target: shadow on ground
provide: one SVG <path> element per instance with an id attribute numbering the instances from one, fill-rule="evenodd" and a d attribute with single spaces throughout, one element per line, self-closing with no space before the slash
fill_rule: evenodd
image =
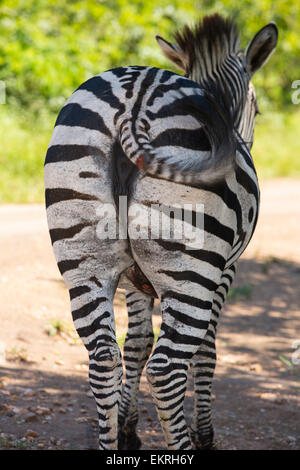
<path id="1" fill-rule="evenodd" d="M 300 447 L 300 423 L 299 400 L 300 370 L 298 365 L 292 363 L 292 342 L 300 339 L 299 294 L 300 266 L 290 261 L 270 258 L 264 260 L 242 259 L 239 264 L 238 273 L 220 324 L 218 338 L 218 362 L 213 389 L 213 414 L 218 444 L 221 449 L 294 449 Z M 89 391 L 87 370 L 63 369 L 59 372 L 39 369 L 40 362 L 37 356 L 33 363 L 7 362 L 0 370 L 0 449 L 16 448 L 21 449 L 97 449 L 97 427 L 95 403 Z M 146 381 L 143 375 L 140 394 L 140 421 L 138 427 L 144 449 L 161 449 L 165 448 L 162 434 Z M 188 422 L 193 414 L 193 399 L 192 382 L 189 378 L 185 407 Z M 66 354 L 72 355 L 72 349 L 66 345 Z"/>

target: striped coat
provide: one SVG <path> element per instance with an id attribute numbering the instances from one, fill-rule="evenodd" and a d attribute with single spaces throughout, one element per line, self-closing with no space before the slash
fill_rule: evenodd
<path id="1" fill-rule="evenodd" d="M 251 76 L 267 59 L 276 46 L 277 30 L 275 24 L 269 24 L 254 37 L 245 54 L 240 50 L 236 27 L 232 22 L 215 15 L 206 18 L 192 30 L 188 28 L 176 35 L 177 45 L 172 44 L 158 37 L 158 42 L 165 55 L 185 71 L 185 77 L 158 68 L 134 66 L 109 70 L 83 83 L 71 96 L 58 116 L 45 161 L 46 206 L 51 239 L 58 266 L 69 290 L 74 324 L 88 351 L 90 384 L 96 400 L 99 419 L 99 449 L 136 448 L 141 444 L 135 430 L 138 418 L 137 394 L 141 372 L 151 352 L 153 341 L 151 318 L 154 297 L 159 298 L 162 314 L 162 326 L 154 351 L 147 365 L 146 372 L 168 447 L 172 449 L 208 448 L 213 446 L 213 430 L 210 417 L 210 390 L 215 361 L 215 337 L 218 318 L 234 275 L 236 262 L 250 241 L 258 217 L 259 195 L 257 178 L 250 151 L 253 138 L 254 119 L 257 109 L 254 89 L 250 82 Z M 113 301 L 117 286 L 126 288 L 129 327 L 124 349 L 126 381 L 122 391 L 123 370 L 120 350 L 116 342 Z M 195 383 L 195 415 L 189 431 L 182 411 L 188 368 L 192 364 Z"/>

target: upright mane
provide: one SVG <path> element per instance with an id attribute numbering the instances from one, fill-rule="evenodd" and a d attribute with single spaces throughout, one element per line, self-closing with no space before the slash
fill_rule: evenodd
<path id="1" fill-rule="evenodd" d="M 175 40 L 180 52 L 184 57 L 186 68 L 186 76 L 198 83 L 207 91 L 211 93 L 225 109 L 230 110 L 230 115 L 233 122 L 238 126 L 247 97 L 248 80 L 247 73 L 244 73 L 242 62 L 242 54 L 237 26 L 232 19 L 224 18 L 218 14 L 206 16 L 201 20 L 197 22 L 193 28 L 185 26 L 182 31 L 175 32 Z"/>
<path id="2" fill-rule="evenodd" d="M 184 53 L 188 63 L 188 74 L 195 73 L 204 80 L 209 76 L 211 76 L 221 67 L 228 56 L 237 54 L 240 50 L 240 44 L 237 26 L 233 20 L 223 18 L 218 13 L 210 16 L 206 16 L 201 20 L 192 28 L 186 25 L 182 31 L 175 32 L 175 41 Z M 197 71 L 194 70 L 196 67 Z"/>

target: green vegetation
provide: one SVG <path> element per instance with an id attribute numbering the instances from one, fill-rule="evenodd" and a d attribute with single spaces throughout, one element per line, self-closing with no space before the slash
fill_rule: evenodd
<path id="1" fill-rule="evenodd" d="M 6 88 L 6 104 L 0 105 L 1 138 L 0 159 L 0 202 L 39 202 L 43 200 L 43 162 L 57 113 L 65 101 L 80 84 L 92 76 L 113 67 L 125 65 L 153 65 L 176 71 L 163 57 L 154 38 L 157 33 L 172 41 L 172 33 L 186 23 L 192 24 L 198 18 L 213 12 L 234 16 L 240 27 L 243 48 L 257 30 L 269 21 L 276 21 L 280 34 L 278 48 L 267 65 L 254 79 L 262 116 L 258 116 L 253 153 L 260 177 L 287 176 L 300 176 L 299 141 L 296 137 L 300 122 L 300 107 L 291 103 L 292 82 L 300 79 L 300 44 L 298 37 L 300 26 L 300 3 L 296 0 L 221 0 L 187 0 L 183 2 L 172 0 L 151 1 L 147 0 L 60 0 L 0 0 L 0 77 Z"/>
<path id="2" fill-rule="evenodd" d="M 81 343 L 81 341 L 77 333 L 72 325 L 59 319 L 55 319 L 45 326 L 45 331 L 50 337 L 59 336 L 67 341 L 69 344 L 74 345 Z"/>
<path id="3" fill-rule="evenodd" d="M 23 115 L 13 109 L 8 111 L 3 104 L 0 108 L 0 123 L 1 121 L 0 134 L 1 145 L 0 154 L 0 203 L 9 202 L 42 202 L 44 195 L 43 180 L 43 164 L 53 127 L 54 122 L 53 118 L 47 122 L 39 121 L 29 113 L 25 111 Z"/>
<path id="4" fill-rule="evenodd" d="M 71 327 L 65 322 L 62 321 L 58 319 L 56 320 L 52 320 L 46 327 L 46 332 L 47 332 L 49 336 L 61 335 L 64 332 L 69 331 Z"/>
<path id="5" fill-rule="evenodd" d="M 254 287 L 250 284 L 246 284 L 248 285 L 239 286 L 230 288 L 228 294 L 227 298 L 229 301 L 233 301 L 242 297 L 243 298 L 250 299 L 252 294 L 253 288 Z"/>
<path id="6" fill-rule="evenodd" d="M 127 333 L 126 331 L 125 333 L 123 333 L 118 337 L 117 338 L 117 342 L 119 346 L 119 347 L 123 348 L 124 346 Z M 153 344 L 156 344 L 160 331 L 160 328 L 153 328 L 153 332 L 154 336 Z"/>
<path id="7" fill-rule="evenodd" d="M 293 369 L 294 366 L 293 365 L 291 361 L 284 356 L 283 355 L 279 355 L 278 357 L 283 364 L 289 369 Z"/>
<path id="8" fill-rule="evenodd" d="M 25 348 L 22 348 L 14 347 L 7 351 L 6 352 L 6 360 L 9 361 L 28 362 L 29 362 L 28 358 L 28 354 Z"/>
<path id="9" fill-rule="evenodd" d="M 262 273 L 267 274 L 268 274 L 271 269 L 275 264 L 280 265 L 285 265 L 289 264 L 285 261 L 281 259 L 274 256 L 267 256 L 264 260 L 261 266 Z"/>
<path id="10" fill-rule="evenodd" d="M 263 178 L 278 177 L 300 177 L 300 141 L 298 137 L 300 126 L 300 104 L 299 111 L 295 112 L 291 110 L 283 112 L 267 113 L 256 118 L 255 137 L 252 153 L 259 177 Z"/>

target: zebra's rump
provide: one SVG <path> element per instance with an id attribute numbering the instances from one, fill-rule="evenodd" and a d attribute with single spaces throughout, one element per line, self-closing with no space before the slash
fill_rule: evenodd
<path id="1" fill-rule="evenodd" d="M 204 230 L 208 242 L 215 240 L 209 249 L 219 254 L 231 264 L 243 251 L 252 234 L 257 216 L 259 199 L 256 176 L 250 153 L 244 145 L 239 144 L 230 173 L 214 183 L 200 181 L 204 174 L 194 170 L 192 180 L 184 173 L 189 160 L 197 167 L 211 158 L 212 146 L 207 135 L 207 126 L 211 128 L 215 117 L 224 122 L 224 117 L 215 102 L 204 95 L 200 87 L 193 81 L 162 69 L 127 67 L 104 72 L 81 85 L 70 98 L 58 117 L 45 161 L 45 177 L 47 214 L 50 232 L 58 262 L 68 259 L 78 259 L 77 251 L 80 244 L 83 258 L 92 254 L 95 259 L 95 270 L 99 258 L 106 277 L 110 277 L 109 270 L 114 266 L 118 273 L 127 272 L 124 276 L 137 289 L 156 298 L 156 292 L 148 280 L 149 274 L 138 262 L 138 267 L 133 264 L 137 259 L 132 256 L 132 238 L 126 229 L 125 236 L 106 239 L 106 222 L 116 227 L 116 236 L 120 230 L 119 215 L 123 214 L 125 223 L 132 227 L 127 211 L 119 207 L 120 196 L 124 196 L 128 208 L 136 204 L 139 211 L 147 216 L 145 220 L 152 220 L 152 205 L 158 205 L 164 219 L 169 219 L 178 204 L 184 209 L 186 204 L 203 204 Z M 183 239 L 181 250 L 176 243 L 171 243 L 167 252 L 190 259 L 195 257 L 185 250 Z M 192 219 L 185 225 L 198 228 L 197 215 L 200 211 L 193 208 L 187 211 Z M 140 167 L 141 158 L 146 161 L 150 155 L 159 159 L 152 169 Z M 108 206 L 113 209 L 109 219 L 105 220 L 104 209 Z M 176 162 L 183 162 L 183 173 L 178 167 Z M 218 167 L 212 166 L 212 173 L 219 174 Z M 216 131 L 221 144 L 223 134 Z"/>

